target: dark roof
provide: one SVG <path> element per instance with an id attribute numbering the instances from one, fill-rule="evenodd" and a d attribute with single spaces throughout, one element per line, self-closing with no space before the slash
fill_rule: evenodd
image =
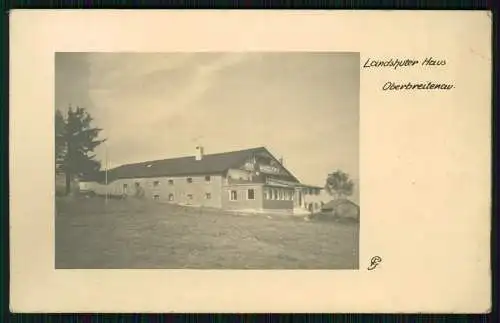
<path id="1" fill-rule="evenodd" d="M 345 204 L 355 206 L 353 207 L 359 208 L 359 206 L 355 203 L 347 199 L 344 198 L 340 199 L 332 200 L 322 206 L 322 210 L 332 210 L 334 209 L 340 205 Z"/>
<path id="2" fill-rule="evenodd" d="M 264 147 L 258 147 L 244 150 L 204 155 L 201 160 L 196 160 L 195 156 L 184 157 L 150 161 L 124 165 L 115 168 L 108 171 L 108 182 L 122 178 L 138 178 L 149 177 L 172 176 L 198 175 L 207 174 L 221 174 L 233 167 L 239 166 L 242 163 L 254 153 L 261 152 L 265 152 L 271 155 L 269 151 Z"/>

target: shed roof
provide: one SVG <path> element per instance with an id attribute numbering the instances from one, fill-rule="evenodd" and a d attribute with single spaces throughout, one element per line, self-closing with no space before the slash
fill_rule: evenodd
<path id="1" fill-rule="evenodd" d="M 343 199 L 338 199 L 332 200 L 328 202 L 322 206 L 322 210 L 332 210 L 339 206 L 340 205 L 344 204 L 353 206 L 357 208 L 359 208 L 359 206 L 355 203 L 349 200 L 350 199 L 341 198 Z"/>

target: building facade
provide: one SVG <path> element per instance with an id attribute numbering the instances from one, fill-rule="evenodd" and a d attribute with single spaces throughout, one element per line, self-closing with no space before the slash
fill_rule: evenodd
<path id="1" fill-rule="evenodd" d="M 288 170 L 284 167 L 282 161 L 278 160 L 264 147 L 217 154 L 203 155 L 203 147 L 197 147 L 197 156 L 168 159 L 125 165 L 109 170 L 104 181 L 80 181 L 80 188 L 84 191 L 92 191 L 99 195 L 109 195 L 127 198 L 132 197 L 143 198 L 175 204 L 217 208 L 247 212 L 307 213 L 319 211 L 321 207 L 320 203 L 311 204 L 310 200 L 320 195 L 322 188 L 303 184 Z"/>

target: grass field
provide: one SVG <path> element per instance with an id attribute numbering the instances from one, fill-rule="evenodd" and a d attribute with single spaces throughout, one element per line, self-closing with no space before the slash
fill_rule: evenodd
<path id="1" fill-rule="evenodd" d="M 318 222 L 281 216 L 249 215 L 237 215 L 217 211 L 158 204 L 134 200 L 109 200 L 106 206 L 102 198 L 77 199 L 64 198 L 56 200 L 56 235 L 55 243 L 56 253 L 55 268 L 97 269 L 102 268 L 130 269 L 177 268 L 208 269 L 358 269 L 358 251 L 359 225 L 352 223 Z"/>

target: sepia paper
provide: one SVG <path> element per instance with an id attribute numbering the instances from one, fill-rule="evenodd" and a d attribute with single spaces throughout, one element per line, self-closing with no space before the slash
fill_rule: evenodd
<path id="1" fill-rule="evenodd" d="M 95 11 L 18 10 L 11 12 L 10 171 L 11 311 L 18 312 L 363 312 L 485 313 L 491 308 L 490 241 L 491 47 L 491 13 L 484 11 L 411 11 L 386 12 L 364 11 Z M 359 58 L 359 132 L 357 141 L 359 160 L 359 267 L 352 270 L 321 269 L 196 269 L 55 269 L 54 108 L 56 104 L 56 53 L 138 53 L 192 53 L 201 52 L 238 54 L 261 53 L 352 53 Z M 302 129 L 280 126 L 272 136 L 306 136 L 312 142 L 340 142 L 314 132 L 314 119 Z M 251 113 L 236 106 L 226 106 L 229 117 L 223 122 L 235 122 Z M 139 103 L 134 107 L 128 105 L 122 112 L 124 117 L 151 113 L 147 106 Z M 304 165 L 314 162 L 304 149 L 294 157 Z M 196 89 L 185 90 L 184 100 L 191 100 Z M 285 108 L 281 107 L 284 121 L 287 116 Z M 311 105 L 319 98 L 310 97 Z"/>

